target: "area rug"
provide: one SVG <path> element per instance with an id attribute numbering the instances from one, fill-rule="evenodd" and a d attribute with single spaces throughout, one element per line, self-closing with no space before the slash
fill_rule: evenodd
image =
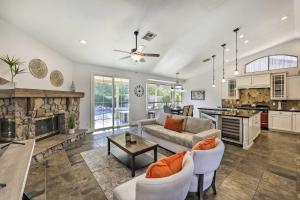
<path id="1" fill-rule="evenodd" d="M 90 170 L 101 188 L 105 194 L 108 200 L 113 200 L 113 189 L 119 185 L 132 179 L 131 174 L 131 170 L 124 165 L 120 162 L 112 155 L 107 155 L 107 147 L 103 147 L 91 150 L 80 153 L 87 165 Z M 135 177 L 145 173 L 147 168 L 143 168 L 135 171 Z M 110 151 L 121 151 L 116 147 L 112 146 Z M 166 156 L 158 153 L 158 160 Z M 146 153 L 152 156 L 154 151 L 150 151 L 152 152 Z"/>

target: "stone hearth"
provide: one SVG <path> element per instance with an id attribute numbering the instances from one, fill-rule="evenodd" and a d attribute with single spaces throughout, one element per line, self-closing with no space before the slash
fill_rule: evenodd
<path id="1" fill-rule="evenodd" d="M 53 91 L 43 90 L 21 89 L 15 89 L 11 90 L 0 90 L 0 128 L 1 132 L 0 137 L 7 137 L 9 132 L 15 139 L 20 140 L 31 138 L 41 138 L 52 134 L 65 132 L 67 129 L 67 120 L 70 113 L 74 113 L 76 117 L 76 128 L 79 128 L 79 114 L 80 98 L 84 96 L 84 93 L 74 92 Z"/>

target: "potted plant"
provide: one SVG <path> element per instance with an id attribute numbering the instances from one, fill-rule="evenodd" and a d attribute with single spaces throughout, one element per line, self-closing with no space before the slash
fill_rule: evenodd
<path id="1" fill-rule="evenodd" d="M 13 57 L 9 57 L 8 55 L 5 56 L 0 57 L 0 61 L 1 60 L 7 64 L 9 68 L 11 75 L 11 83 L 14 83 L 14 79 L 18 74 L 25 73 L 25 69 L 23 68 L 22 70 L 20 66 L 24 63 L 22 62 L 17 58 Z"/>
<path id="2" fill-rule="evenodd" d="M 68 124 L 69 132 L 70 134 L 74 134 L 75 132 L 76 117 L 74 113 L 70 113 L 68 120 Z"/>

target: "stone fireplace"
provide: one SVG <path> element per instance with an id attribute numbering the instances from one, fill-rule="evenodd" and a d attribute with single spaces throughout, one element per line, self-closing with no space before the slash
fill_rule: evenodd
<path id="1" fill-rule="evenodd" d="M 79 112 L 80 100 L 85 94 L 78 92 L 55 91 L 45 90 L 21 89 L 17 88 L 16 89 L 6 90 L 1 90 L 0 93 L 0 140 L 4 140 L 7 138 L 13 138 L 17 140 L 22 140 L 32 138 L 41 139 L 57 133 L 64 133 L 67 131 L 68 127 L 67 121 L 70 113 L 74 113 L 76 117 L 76 128 L 79 128 Z"/>

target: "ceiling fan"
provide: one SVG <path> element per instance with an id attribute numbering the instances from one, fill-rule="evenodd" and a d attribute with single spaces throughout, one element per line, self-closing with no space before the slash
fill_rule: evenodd
<path id="1" fill-rule="evenodd" d="M 138 31 L 134 31 L 135 39 L 135 48 L 131 49 L 131 51 L 130 52 L 126 51 L 120 50 L 115 49 L 114 51 L 125 53 L 130 55 L 120 58 L 121 60 L 131 58 L 136 62 L 145 62 L 144 56 L 145 57 L 160 57 L 160 54 L 150 53 L 144 53 L 143 51 L 145 47 L 145 46 L 142 45 L 138 47 L 137 41 L 137 37 L 139 33 Z"/>

